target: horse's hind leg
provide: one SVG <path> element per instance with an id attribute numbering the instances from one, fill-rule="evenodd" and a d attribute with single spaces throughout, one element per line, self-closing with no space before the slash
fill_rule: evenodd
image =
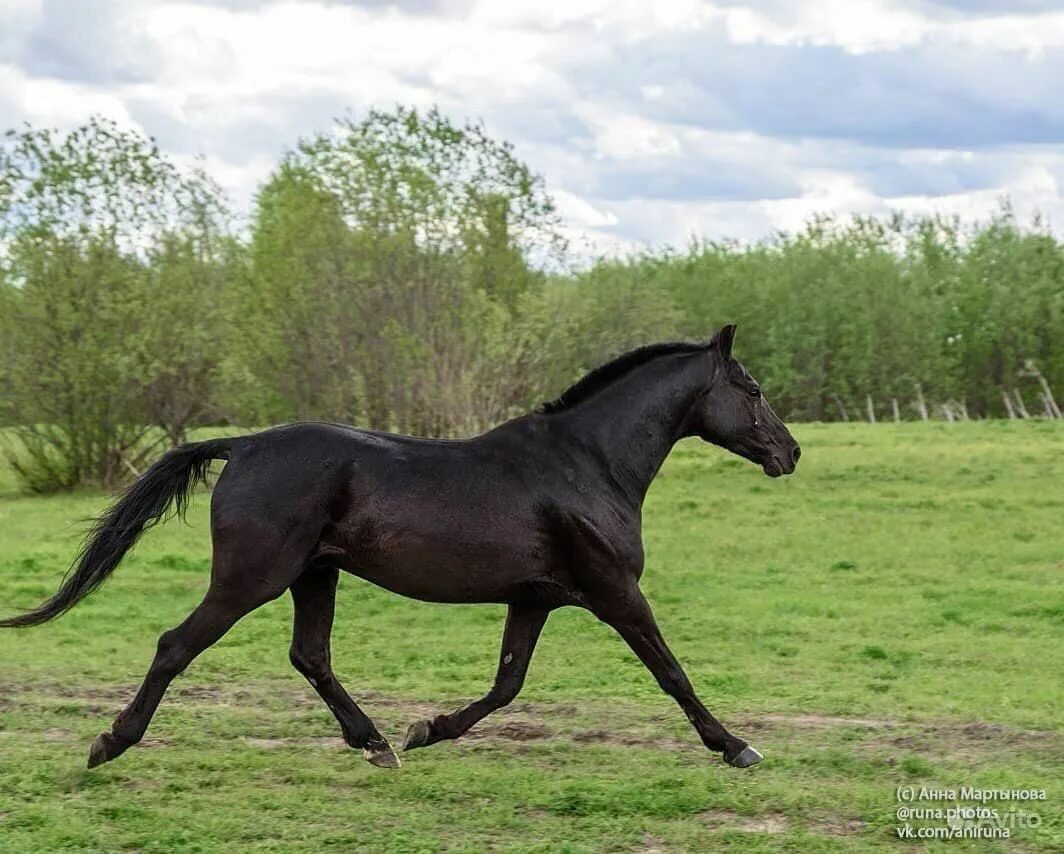
<path id="1" fill-rule="evenodd" d="M 420 721 L 409 728 L 403 748 L 408 750 L 429 745 L 442 740 L 458 738 L 490 713 L 510 703 L 518 694 L 522 686 L 533 651 L 549 613 L 546 608 L 511 605 L 508 612 L 495 682 L 488 694 L 451 714 L 438 716 L 431 721 Z"/>
<path id="2" fill-rule="evenodd" d="M 361 749 L 366 760 L 379 767 L 398 768 L 400 763 L 392 748 L 335 677 L 331 666 L 330 639 L 333 619 L 338 570 L 331 567 L 314 566 L 305 571 L 290 587 L 294 603 L 294 622 L 290 658 L 293 665 L 316 690 L 339 722 L 346 744 Z"/>
<path id="3" fill-rule="evenodd" d="M 88 764 L 90 768 L 116 758 L 141 739 L 168 686 L 177 675 L 184 671 L 194 658 L 218 640 L 243 616 L 283 592 L 285 586 L 275 589 L 256 588 L 252 590 L 230 585 L 226 587 L 213 582 L 203 600 L 182 624 L 160 635 L 156 654 L 136 697 L 115 719 L 111 731 L 98 736 L 91 748 Z"/>

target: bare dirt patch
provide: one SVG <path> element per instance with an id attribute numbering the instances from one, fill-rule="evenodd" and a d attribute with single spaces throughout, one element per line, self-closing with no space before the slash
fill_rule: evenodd
<path id="1" fill-rule="evenodd" d="M 955 739 L 975 744 L 990 742 L 1010 746 L 1029 742 L 1033 740 L 1052 740 L 1058 738 L 1058 733 L 1051 731 L 1011 728 L 1002 725 L 978 722 L 962 724 L 953 730 L 952 734 Z M 935 727 L 932 731 L 939 732 L 943 730 L 949 732 L 949 728 Z"/>
<path id="2" fill-rule="evenodd" d="M 932 720 L 900 720 L 809 714 L 785 714 L 768 713 L 747 719 L 735 720 L 735 731 L 750 733 L 792 730 L 863 729 L 871 735 L 859 742 L 861 749 L 872 751 L 887 749 L 969 757 L 1012 749 L 1036 741 L 1046 748 L 1064 750 L 1064 738 L 1052 730 L 1035 730 L 977 721 L 973 722 Z"/>
<path id="3" fill-rule="evenodd" d="M 533 723 L 517 721 L 509 721 L 496 726 L 484 726 L 479 732 L 475 729 L 470 731 L 465 737 L 471 740 L 517 741 L 521 742 L 548 739 L 555 735 L 554 731 L 544 726 Z"/>
<path id="4" fill-rule="evenodd" d="M 1009 752 L 1036 744 L 1040 749 L 1064 752 L 1064 738 L 1058 733 L 1047 730 L 1033 730 L 979 722 L 910 721 L 896 724 L 901 732 L 878 735 L 860 742 L 860 749 L 877 752 L 887 749 L 893 751 L 921 753 L 937 756 L 973 759 L 991 754 Z"/>
<path id="5" fill-rule="evenodd" d="M 722 830 L 726 829 L 754 833 L 778 834 L 783 833 L 788 829 L 789 822 L 786 816 L 778 813 L 773 813 L 762 816 L 744 816 L 727 810 L 709 810 L 698 814 L 712 829 Z"/>
<path id="6" fill-rule="evenodd" d="M 269 750 L 276 749 L 314 748 L 319 749 L 350 749 L 341 737 L 293 738 L 270 738 L 244 737 L 243 742 L 249 746 L 259 749 Z"/>
<path id="7" fill-rule="evenodd" d="M 176 684 L 171 689 L 174 696 L 179 698 L 213 702 L 223 699 L 227 692 L 215 686 L 189 685 Z M 238 690 L 230 693 L 231 698 L 238 701 L 242 697 L 250 697 L 250 693 L 245 690 Z"/>
<path id="8" fill-rule="evenodd" d="M 936 754 L 977 756 L 1011 749 L 1037 741 L 1043 749 L 1064 750 L 1064 738 L 1052 731 L 1027 729 L 980 721 L 907 720 L 808 713 L 765 712 L 729 719 L 729 726 L 739 733 L 750 735 L 838 729 L 868 730 L 858 749 L 880 752 L 912 751 Z M 676 717 L 658 711 L 642 715 L 639 710 L 603 700 L 578 704 L 517 702 L 498 712 L 473 729 L 463 740 L 478 743 L 515 743 L 562 739 L 577 743 L 666 750 L 672 752 L 697 750 L 697 737 L 681 738 L 662 734 L 676 731 Z M 261 706 L 266 696 L 271 704 L 302 712 L 325 709 L 319 698 L 305 685 L 200 685 L 176 683 L 164 702 L 251 709 Z M 137 685 L 73 686 L 55 682 L 24 685 L 0 684 L 3 708 L 38 707 L 42 697 L 79 703 L 87 714 L 112 714 L 137 693 Z M 404 732 L 409 723 L 458 709 L 464 701 L 412 699 L 371 690 L 360 691 L 357 699 L 382 727 Z M 344 744 L 338 735 L 330 738 L 260 739 L 248 742 L 260 746 L 338 746 Z M 582 729 L 597 710 L 608 706 L 615 727 Z M 50 729 L 43 738 L 63 742 L 73 736 Z"/>
<path id="9" fill-rule="evenodd" d="M 687 749 L 697 745 L 697 741 L 687 742 L 663 736 L 659 737 L 643 737 L 627 733 L 623 731 L 608 731 L 599 729 L 596 730 L 576 732 L 570 737 L 573 741 L 583 744 L 603 744 L 628 747 L 642 747 L 673 751 Z"/>
<path id="10" fill-rule="evenodd" d="M 734 729 L 756 730 L 782 726 L 818 729 L 842 727 L 860 727 L 872 729 L 881 729 L 897 727 L 899 722 L 887 719 L 847 717 L 815 714 L 795 714 L 766 713 L 747 718 L 735 720 Z"/>
<path id="11" fill-rule="evenodd" d="M 835 836 L 844 836 L 859 833 L 867 827 L 868 823 L 859 819 L 841 820 L 830 819 L 822 821 L 815 822 L 808 827 L 815 832 Z"/>

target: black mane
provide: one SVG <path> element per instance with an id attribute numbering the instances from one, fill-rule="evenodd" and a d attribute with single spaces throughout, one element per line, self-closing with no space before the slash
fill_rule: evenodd
<path id="1" fill-rule="evenodd" d="M 592 370 L 553 400 L 541 403 L 535 411 L 541 414 L 551 414 L 566 410 L 590 397 L 632 370 L 657 357 L 678 353 L 690 353 L 706 350 L 710 345 L 706 343 L 676 342 L 665 342 L 640 347 L 624 353 L 610 361 Z"/>

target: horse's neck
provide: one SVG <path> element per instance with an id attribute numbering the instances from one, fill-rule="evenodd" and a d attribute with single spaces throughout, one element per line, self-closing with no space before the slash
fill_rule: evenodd
<path id="1" fill-rule="evenodd" d="M 676 442 L 685 435 L 686 423 L 693 401 L 706 385 L 706 364 L 694 354 L 663 357 L 634 370 L 575 407 L 571 415 L 584 443 L 592 445 L 609 468 L 609 473 L 629 500 L 640 506 L 650 485 Z"/>

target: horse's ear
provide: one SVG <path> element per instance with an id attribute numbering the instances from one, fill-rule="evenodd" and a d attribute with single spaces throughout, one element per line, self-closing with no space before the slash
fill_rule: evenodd
<path id="1" fill-rule="evenodd" d="M 720 352 L 722 359 L 730 359 L 736 330 L 736 324 L 727 324 L 714 334 L 710 342 L 711 346 L 716 348 Z"/>

